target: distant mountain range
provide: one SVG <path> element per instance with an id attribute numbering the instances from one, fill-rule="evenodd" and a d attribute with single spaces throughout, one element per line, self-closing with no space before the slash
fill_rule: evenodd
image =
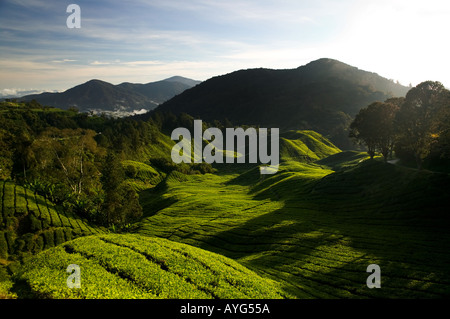
<path id="1" fill-rule="evenodd" d="M 34 99 L 41 104 L 66 109 L 74 107 L 82 111 L 88 111 L 114 113 L 119 116 L 141 113 L 154 109 L 161 103 L 200 83 L 201 82 L 179 76 L 175 76 L 164 80 L 145 84 L 128 83 L 127 82 L 116 85 L 103 81 L 95 79 L 79 85 L 60 93 L 46 93 L 27 95 L 17 99 L 21 101 L 29 101 Z"/>
<path id="2" fill-rule="evenodd" d="M 314 130 L 326 136 L 342 149 L 352 148 L 347 131 L 350 122 L 360 109 L 375 101 L 383 101 L 391 97 L 405 96 L 409 88 L 382 77 L 375 73 L 364 71 L 336 60 L 323 58 L 295 69 L 277 70 L 263 68 L 242 70 L 209 79 L 158 106 L 157 111 L 169 111 L 175 114 L 186 113 L 206 121 L 218 120 L 225 122 L 231 121 L 232 125 L 259 125 L 263 127 L 277 127 L 283 130 Z"/>
<path id="3" fill-rule="evenodd" d="M 351 121 L 360 109 L 375 101 L 383 101 L 388 98 L 405 96 L 409 88 L 382 77 L 375 73 L 365 71 L 333 59 L 323 58 L 294 69 L 277 70 L 260 68 L 237 71 L 201 82 L 177 76 L 160 81 L 143 84 L 125 82 L 117 85 L 98 80 L 92 80 L 61 93 L 46 93 L 27 95 L 19 99 L 20 101 L 36 99 L 41 104 L 65 109 L 75 107 L 82 111 L 104 112 L 119 116 L 123 116 L 146 113 L 150 110 L 166 111 L 176 114 L 186 113 L 197 118 L 211 122 L 217 120 L 235 125 L 259 125 L 263 127 L 277 127 L 282 130 L 313 130 L 325 136 L 342 149 L 354 148 L 348 137 L 347 130 Z"/>

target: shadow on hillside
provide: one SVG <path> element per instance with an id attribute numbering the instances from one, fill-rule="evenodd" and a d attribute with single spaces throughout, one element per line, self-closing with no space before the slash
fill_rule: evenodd
<path id="1" fill-rule="evenodd" d="M 450 263 L 450 239 L 449 192 L 450 180 L 448 176 L 423 173 L 408 174 L 401 168 L 375 161 L 370 161 L 356 168 L 328 175 L 316 182 L 310 192 L 303 192 L 299 197 L 286 200 L 283 208 L 252 219 L 237 227 L 213 235 L 199 246 L 238 260 L 251 269 L 282 281 L 286 290 L 302 298 L 363 298 L 370 297 L 393 298 L 433 298 L 450 296 L 450 275 L 447 268 Z M 381 266 L 382 289 L 369 289 L 366 285 L 366 279 L 370 274 L 365 271 L 372 262 Z M 295 181 L 288 186 L 287 191 L 295 191 Z"/>
<path id="2" fill-rule="evenodd" d="M 167 193 L 168 187 L 166 181 L 161 181 L 156 187 L 143 190 L 139 193 L 139 200 L 143 210 L 144 214 L 142 217 L 145 218 L 150 217 L 156 214 L 161 210 L 170 206 L 176 203 L 178 201 L 174 197 L 170 197 L 164 198 L 163 194 Z"/>

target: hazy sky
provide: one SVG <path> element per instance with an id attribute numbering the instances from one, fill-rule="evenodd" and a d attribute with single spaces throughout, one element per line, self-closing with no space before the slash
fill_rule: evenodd
<path id="1" fill-rule="evenodd" d="M 259 67 L 272 68 L 294 68 L 323 57 L 332 58 L 385 77 L 400 81 L 403 85 L 416 84 L 426 80 L 437 80 L 450 87 L 450 47 L 449 42 L 450 20 L 450 1 L 446 0 L 334 0 L 283 0 L 279 1 L 257 0 L 236 1 L 232 0 L 102 0 L 98 1 L 78 0 L 0 0 L 0 93 L 6 94 L 22 90 L 64 90 L 94 78 L 117 84 L 124 82 L 146 83 L 178 75 L 200 80 L 242 69 Z M 69 29 L 66 24 L 67 16 L 66 8 L 73 2 L 81 7 L 81 28 Z"/>

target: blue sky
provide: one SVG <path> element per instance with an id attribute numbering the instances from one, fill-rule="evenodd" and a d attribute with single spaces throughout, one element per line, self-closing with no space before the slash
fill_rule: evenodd
<path id="1" fill-rule="evenodd" d="M 411 1 L 403 0 L 315 0 L 311 1 L 291 0 L 272 1 L 266 0 L 227 1 L 217 0 L 104 0 L 96 1 L 74 0 L 0 0 L 0 95 L 29 90 L 64 90 L 94 78 L 117 84 L 124 82 L 146 83 L 178 75 L 200 80 L 242 69 L 259 67 L 272 68 L 294 68 L 323 57 L 333 58 L 365 70 L 371 71 L 406 84 L 417 84 L 426 80 L 437 80 L 450 87 L 450 47 L 447 43 L 450 26 L 450 3 L 445 0 Z M 67 6 L 73 2 L 81 7 L 81 29 L 69 29 L 66 24 Z"/>

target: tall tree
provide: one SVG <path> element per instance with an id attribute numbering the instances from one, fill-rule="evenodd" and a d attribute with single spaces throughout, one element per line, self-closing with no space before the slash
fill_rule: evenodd
<path id="1" fill-rule="evenodd" d="M 396 104 L 384 102 L 376 102 L 369 105 L 368 107 L 361 109 L 350 126 L 350 131 L 349 136 L 359 143 L 363 143 L 367 146 L 370 157 L 373 158 L 377 150 L 381 152 L 385 161 L 392 150 L 394 143 L 395 135 L 394 124 L 395 114 L 398 112 L 399 108 Z"/>
<path id="2" fill-rule="evenodd" d="M 122 226 L 129 222 L 131 222 L 142 216 L 142 208 L 139 203 L 139 199 L 137 193 L 132 189 L 130 185 L 125 182 L 125 172 L 119 159 L 111 150 L 106 157 L 103 166 L 101 179 L 105 193 L 105 197 L 102 209 L 103 215 L 103 222 L 108 225 Z"/>
<path id="3" fill-rule="evenodd" d="M 439 96 L 437 101 L 438 107 L 435 117 L 435 119 L 432 123 L 432 128 L 433 136 L 436 140 L 432 147 L 429 157 L 430 162 L 438 165 L 442 168 L 447 167 L 450 162 L 450 90 L 444 90 Z"/>
<path id="4" fill-rule="evenodd" d="M 444 87 L 440 82 L 427 81 L 421 83 L 409 91 L 406 96 L 405 100 L 396 116 L 395 123 L 399 140 L 396 146 L 396 152 L 399 157 L 406 157 L 409 155 L 415 159 L 418 169 L 422 169 L 423 161 L 430 153 L 433 143 L 437 142 L 438 132 L 438 124 L 440 121 L 439 110 L 441 106 L 440 102 L 442 94 L 446 91 Z"/>
<path id="5" fill-rule="evenodd" d="M 378 123 L 379 123 L 378 132 L 377 147 L 386 162 L 388 157 L 392 151 L 394 146 L 396 136 L 395 131 L 394 122 L 396 114 L 399 110 L 399 108 L 396 104 L 390 103 L 384 103 L 380 104 L 376 114 Z"/>
<path id="6" fill-rule="evenodd" d="M 56 184 L 63 182 L 69 188 L 73 195 L 78 196 L 85 194 L 96 193 L 100 187 L 99 178 L 100 174 L 96 165 L 96 161 L 102 156 L 103 150 L 98 147 L 94 137 L 96 134 L 93 130 L 75 129 L 58 129 L 53 127 L 44 131 L 38 138 L 34 140 L 31 146 L 35 163 L 33 171 L 33 175 Z"/>
<path id="7" fill-rule="evenodd" d="M 0 150 L 1 148 L 0 157 L 0 179 L 6 179 L 10 178 L 12 169 L 14 163 L 12 158 L 13 156 L 13 150 L 9 142 L 11 139 L 11 134 L 5 130 L 0 128 Z"/>

